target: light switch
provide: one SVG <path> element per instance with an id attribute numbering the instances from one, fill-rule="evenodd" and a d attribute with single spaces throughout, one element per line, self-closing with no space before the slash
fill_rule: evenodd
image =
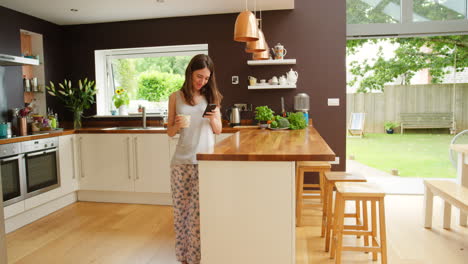
<path id="1" fill-rule="evenodd" d="M 339 104 L 339 98 L 328 98 L 328 106 L 339 106 L 340 102 Z"/>
<path id="2" fill-rule="evenodd" d="M 239 77 L 237 76 L 232 76 L 232 84 L 239 84 Z"/>
<path id="3" fill-rule="evenodd" d="M 339 164 L 340 162 L 340 158 L 339 157 L 335 157 L 335 161 L 328 162 L 331 164 Z"/>

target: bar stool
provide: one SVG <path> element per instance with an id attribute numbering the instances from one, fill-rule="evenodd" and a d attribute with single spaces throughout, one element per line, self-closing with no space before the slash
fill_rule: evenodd
<path id="1" fill-rule="evenodd" d="M 325 243 L 325 251 L 328 252 L 330 243 L 330 232 L 332 227 L 333 217 L 333 188 L 335 187 L 335 183 L 340 182 L 365 182 L 367 181 L 365 177 L 340 171 L 331 171 L 329 172 L 325 172 L 324 183 L 324 198 L 323 207 L 321 235 L 322 237 L 326 236 Z M 356 226 L 347 226 L 348 228 L 355 229 L 367 229 L 367 207 L 363 207 L 363 223 L 360 219 L 361 211 L 361 207 L 359 201 L 356 201 L 356 213 L 351 213 L 345 214 L 345 217 L 352 217 L 356 219 Z"/>
<path id="2" fill-rule="evenodd" d="M 302 211 L 303 207 L 317 207 L 321 208 L 323 206 L 321 205 L 324 195 L 323 196 L 324 189 L 324 173 L 330 170 L 331 166 L 328 162 L 314 161 L 297 161 L 296 164 L 296 225 L 301 227 L 302 221 Z M 304 172 L 319 172 L 319 184 L 304 184 Z M 320 204 L 304 204 L 304 200 L 308 200 L 309 199 L 320 199 Z M 319 188 L 319 190 L 304 190 L 304 188 Z M 311 194 L 319 194 L 317 195 L 309 195 Z"/>
<path id="3" fill-rule="evenodd" d="M 336 257 L 335 263 L 341 263 L 341 255 L 342 251 L 355 251 L 372 252 L 373 260 L 377 260 L 377 253 L 381 252 L 381 264 L 387 264 L 387 258 L 386 234 L 385 217 L 385 213 L 384 202 L 385 194 L 379 187 L 374 184 L 365 182 L 337 182 L 335 184 L 337 191 L 336 196 L 334 220 L 333 236 L 330 259 Z M 363 201 L 363 206 L 366 207 L 369 200 L 371 204 L 371 230 L 344 230 L 344 209 L 345 201 L 349 201 Z M 372 246 L 343 246 L 343 235 L 363 235 L 366 243 L 367 241 L 367 236 L 371 236 Z M 380 226 L 379 243 L 377 240 L 377 212 L 376 205 L 377 201 L 379 205 L 378 209 Z"/>

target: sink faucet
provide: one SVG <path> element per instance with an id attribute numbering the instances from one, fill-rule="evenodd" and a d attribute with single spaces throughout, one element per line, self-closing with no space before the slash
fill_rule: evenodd
<path id="1" fill-rule="evenodd" d="M 142 124 L 143 128 L 146 128 L 147 127 L 146 122 L 146 108 L 144 107 L 142 107 Z"/>

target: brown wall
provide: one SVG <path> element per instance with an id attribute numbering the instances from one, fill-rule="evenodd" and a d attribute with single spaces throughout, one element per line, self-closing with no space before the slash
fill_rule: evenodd
<path id="1" fill-rule="evenodd" d="M 272 46 L 279 42 L 285 46 L 288 51 L 287 58 L 297 58 L 297 64 L 292 67 L 299 72 L 298 88 L 293 90 L 247 90 L 247 76 L 251 75 L 266 79 L 286 73 L 291 66 L 249 66 L 245 63 L 251 57 L 244 52 L 244 44 L 233 41 L 233 29 L 237 14 L 216 15 L 158 19 L 58 27 L 50 23 L 0 7 L 0 53 L 20 55 L 19 34 L 20 28 L 43 34 L 46 58 L 46 81 L 61 82 L 65 76 L 75 81 L 86 77 L 95 79 L 94 56 L 94 49 L 107 49 L 208 43 L 210 56 L 215 60 L 218 84 L 224 96 L 223 106 L 225 110 L 234 103 L 249 103 L 255 106 L 268 105 L 276 111 L 280 111 L 280 97 L 285 97 L 286 111 L 293 111 L 293 98 L 298 93 L 304 92 L 310 95 L 310 115 L 315 126 L 342 161 L 335 169 L 344 170 L 346 117 L 345 51 L 346 39 L 345 1 L 339 0 L 318 1 L 296 0 L 294 10 L 263 12 L 263 28 L 268 44 Z M 9 70 L 6 90 L 13 95 L 8 104 L 9 108 L 17 105 L 18 92 L 21 88 L 21 68 Z M 48 96 L 48 104 L 60 113 L 65 113 L 63 107 Z M 339 98 L 341 103 L 339 107 L 327 107 L 327 98 Z M 234 74 L 239 76 L 241 81 L 239 85 L 231 85 L 231 78 Z M 87 114 L 96 113 L 93 107 Z M 244 113 L 243 118 L 252 117 Z"/>
<path id="2" fill-rule="evenodd" d="M 268 105 L 276 111 L 280 111 L 280 96 L 285 97 L 287 111 L 293 111 L 293 98 L 297 93 L 304 92 L 310 95 L 310 115 L 315 126 L 336 153 L 343 160 L 345 156 L 346 97 L 345 72 L 345 52 L 346 38 L 345 1 L 339 0 L 320 1 L 296 0 L 294 10 L 263 12 L 263 28 L 268 44 L 272 46 L 279 42 L 288 50 L 287 58 L 297 58 L 297 64 L 292 67 L 299 72 L 298 88 L 294 90 L 247 90 L 247 76 L 251 75 L 267 79 L 274 75 L 279 76 L 289 70 L 290 66 L 249 66 L 245 63 L 251 57 L 243 51 L 244 44 L 233 41 L 233 29 L 237 14 L 184 17 L 72 26 L 65 27 L 67 43 L 66 50 L 68 76 L 76 79 L 87 77 L 94 78 L 94 49 L 105 49 L 209 43 L 209 54 L 215 62 L 218 84 L 224 97 L 223 105 L 224 109 L 234 103 L 251 103 L 255 106 Z M 340 98 L 341 107 L 327 107 L 327 98 Z M 231 85 L 231 78 L 234 74 L 240 76 L 240 85 Z M 344 169 L 343 163 L 336 168 Z"/>
<path id="3" fill-rule="evenodd" d="M 0 6 L 0 53 L 10 55 L 21 56 L 20 29 L 31 31 L 43 35 L 45 70 L 45 75 L 46 81 L 56 79 L 60 80 L 64 78 L 64 70 L 65 66 L 62 47 L 63 47 L 63 31 L 61 27 L 52 23 L 11 10 Z M 8 66 L 6 67 L 0 66 L 0 122 L 7 121 L 7 109 L 24 106 L 23 105 L 22 66 Z"/>

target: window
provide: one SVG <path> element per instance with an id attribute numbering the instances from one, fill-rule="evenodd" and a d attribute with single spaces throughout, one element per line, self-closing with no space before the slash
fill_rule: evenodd
<path id="1" fill-rule="evenodd" d="M 148 114 L 163 114 L 167 109 L 168 96 L 173 92 L 180 89 L 185 79 L 185 70 L 192 57 L 198 54 L 208 54 L 208 44 L 195 45 L 171 46 L 106 50 L 99 50 L 95 51 L 96 70 L 96 83 L 98 90 L 97 97 L 97 115 L 100 116 L 110 115 L 112 110 L 116 109 L 113 98 L 116 93 L 120 93 L 123 89 L 129 100 L 128 111 L 130 115 L 138 113 L 139 106 L 145 106 Z"/>
<path id="2" fill-rule="evenodd" d="M 348 38 L 360 38 L 390 36 L 413 36 L 418 34 L 433 35 L 458 34 L 466 34 L 468 31 L 468 22 L 467 18 L 468 8 L 467 0 L 346 0 L 346 6 L 347 34 Z"/>

